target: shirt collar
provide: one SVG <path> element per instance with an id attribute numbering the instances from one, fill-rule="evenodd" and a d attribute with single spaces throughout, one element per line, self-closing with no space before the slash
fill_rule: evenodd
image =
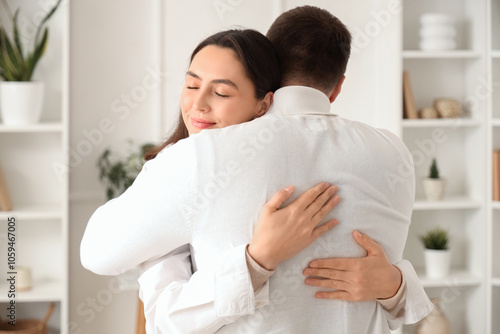
<path id="1" fill-rule="evenodd" d="M 327 96 L 322 92 L 314 88 L 303 86 L 286 86 L 279 89 L 275 92 L 272 105 L 267 114 L 288 114 L 292 115 L 303 114 L 328 114 L 333 115 L 330 111 L 330 102 Z"/>

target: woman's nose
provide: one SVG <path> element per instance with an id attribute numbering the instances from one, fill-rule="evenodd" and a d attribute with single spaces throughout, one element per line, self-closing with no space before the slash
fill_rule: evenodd
<path id="1" fill-rule="evenodd" d="M 193 101 L 193 107 L 194 109 L 202 112 L 206 112 L 210 111 L 210 108 L 208 100 L 207 92 L 204 92 L 206 91 L 200 89 L 196 95 L 196 96 Z"/>

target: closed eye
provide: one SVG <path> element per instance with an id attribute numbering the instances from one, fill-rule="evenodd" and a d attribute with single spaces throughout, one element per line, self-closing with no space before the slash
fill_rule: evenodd
<path id="1" fill-rule="evenodd" d="M 215 92 L 216 95 L 220 97 L 225 98 L 229 97 L 229 95 L 225 95 Z"/>
<path id="2" fill-rule="evenodd" d="M 194 89 L 198 89 L 198 87 L 190 86 L 185 87 L 188 89 L 192 89 L 190 90 Z"/>

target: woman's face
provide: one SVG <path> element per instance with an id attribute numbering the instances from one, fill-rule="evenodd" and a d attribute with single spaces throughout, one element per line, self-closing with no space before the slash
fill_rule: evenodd
<path id="1" fill-rule="evenodd" d="M 255 96 L 255 88 L 251 80 L 246 76 L 245 69 L 231 49 L 209 45 L 200 50 L 194 57 L 186 74 L 185 83 L 181 97 L 181 108 L 183 120 L 190 134 L 198 133 L 204 129 L 220 128 L 248 121 L 260 116 L 266 112 L 270 103 L 265 102 L 271 98 L 257 100 Z"/>

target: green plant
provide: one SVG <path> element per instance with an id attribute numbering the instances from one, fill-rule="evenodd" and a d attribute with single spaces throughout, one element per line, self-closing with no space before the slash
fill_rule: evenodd
<path id="1" fill-rule="evenodd" d="M 154 145 L 150 144 L 144 144 L 137 149 L 133 144 L 132 140 L 128 140 L 129 146 L 128 153 L 124 156 L 117 157 L 116 152 L 115 154 L 108 148 L 98 157 L 99 179 L 105 186 L 107 199 L 109 200 L 121 194 L 132 184 L 145 162 L 143 156 L 146 151 Z"/>
<path id="2" fill-rule="evenodd" d="M 13 29 L 12 33 L 13 37 L 9 38 L 3 25 L 0 23 L 0 76 L 6 81 L 30 81 L 36 66 L 45 51 L 48 39 L 48 28 L 44 28 L 42 37 L 40 38 L 43 26 L 55 12 L 59 6 L 62 0 L 58 0 L 54 6 L 46 15 L 39 24 L 34 40 L 33 50 L 25 55 L 21 41 L 18 24 L 19 9 L 16 10 L 13 16 L 11 12 L 6 0 L 0 0 L 8 15 L 12 22 Z"/>
<path id="3" fill-rule="evenodd" d="M 429 178 L 435 179 L 439 179 L 439 171 L 437 167 L 437 163 L 435 158 L 434 158 L 431 165 L 430 170 Z"/>
<path id="4" fill-rule="evenodd" d="M 448 249 L 449 236 L 449 232 L 439 227 L 429 231 L 424 235 L 420 237 L 426 249 L 440 250 L 444 250 Z"/>

